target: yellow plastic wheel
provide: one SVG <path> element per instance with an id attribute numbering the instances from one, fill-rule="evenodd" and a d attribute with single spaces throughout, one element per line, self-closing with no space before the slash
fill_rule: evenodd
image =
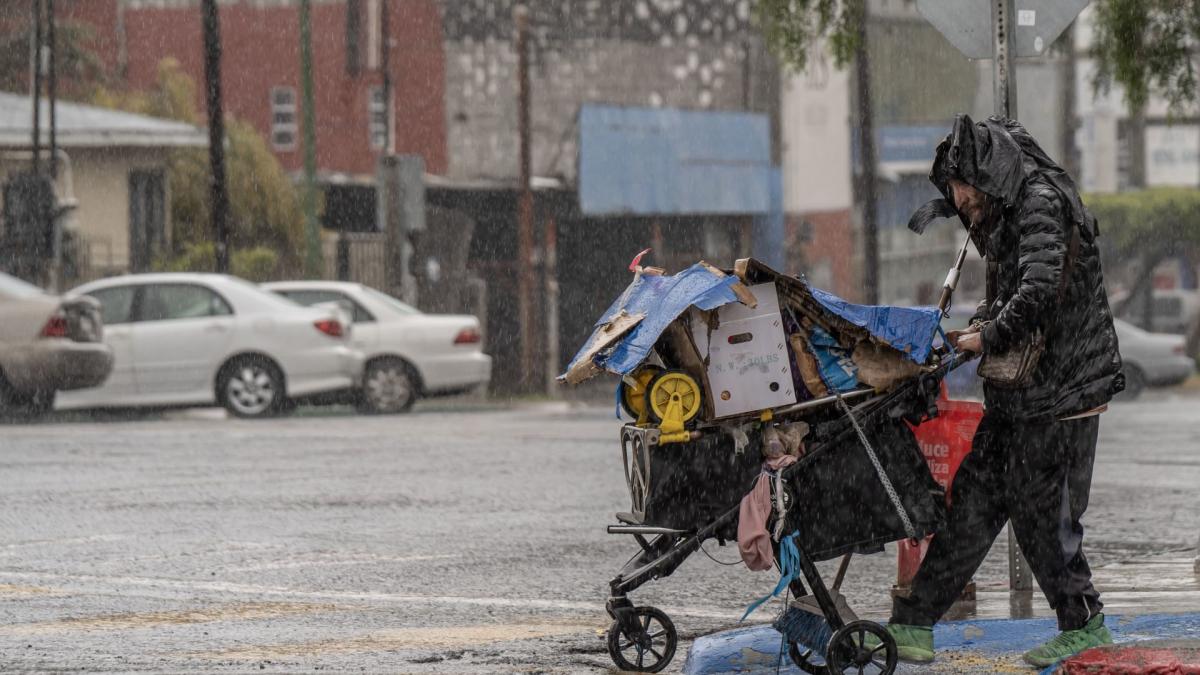
<path id="1" fill-rule="evenodd" d="M 643 420 L 646 410 L 646 395 L 650 384 L 657 375 L 663 372 L 663 368 L 655 365 L 643 365 L 627 376 L 635 381 L 632 387 L 627 380 L 622 379 L 620 401 L 623 409 L 628 415 L 636 420 Z"/>
<path id="2" fill-rule="evenodd" d="M 665 421 L 673 414 L 671 408 L 674 403 L 678 403 L 678 422 L 685 423 L 694 418 L 700 411 L 702 403 L 702 395 L 699 383 L 685 372 L 673 370 L 663 372 L 656 376 L 650 385 L 646 399 L 653 417 L 660 421 Z"/>

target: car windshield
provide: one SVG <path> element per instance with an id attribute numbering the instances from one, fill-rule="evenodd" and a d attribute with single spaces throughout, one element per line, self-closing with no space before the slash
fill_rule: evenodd
<path id="1" fill-rule="evenodd" d="M 0 296 L 4 296 L 12 298 L 26 298 L 39 296 L 46 294 L 43 290 L 31 284 L 6 274 L 0 273 Z"/>
<path id="2" fill-rule="evenodd" d="M 419 310 L 387 294 L 372 288 L 364 286 L 364 292 L 369 296 L 383 303 L 388 306 L 399 314 L 413 315 L 422 314 Z"/>

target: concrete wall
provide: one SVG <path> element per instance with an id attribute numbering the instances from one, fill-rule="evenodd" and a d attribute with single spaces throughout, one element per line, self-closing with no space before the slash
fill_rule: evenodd
<path id="1" fill-rule="evenodd" d="M 763 91 L 768 79 L 763 73 L 762 47 L 752 33 L 748 0 L 695 0 L 685 3 L 668 0 L 545 0 L 531 2 L 531 82 L 534 174 L 573 179 L 576 169 L 577 113 L 582 102 L 767 112 L 774 104 Z M 512 0 L 442 0 L 445 44 L 445 80 L 449 174 L 457 178 L 514 178 L 518 172 L 517 93 L 516 53 L 512 44 Z"/>

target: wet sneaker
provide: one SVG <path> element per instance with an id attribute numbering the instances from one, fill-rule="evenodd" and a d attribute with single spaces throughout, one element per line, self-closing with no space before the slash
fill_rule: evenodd
<path id="1" fill-rule="evenodd" d="M 935 658 L 932 627 L 895 624 L 888 624 L 885 628 L 897 643 L 898 660 L 914 663 L 931 663 Z M 865 645 L 868 649 L 872 649 L 880 644 L 879 640 L 869 633 L 865 637 Z"/>
<path id="2" fill-rule="evenodd" d="M 1040 668 L 1045 668 L 1093 647 L 1112 644 L 1112 636 L 1104 624 L 1104 614 L 1097 614 L 1081 629 L 1064 631 L 1046 643 L 1024 654 L 1024 661 Z"/>

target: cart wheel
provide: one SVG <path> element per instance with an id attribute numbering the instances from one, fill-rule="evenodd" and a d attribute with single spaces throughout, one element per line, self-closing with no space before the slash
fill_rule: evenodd
<path id="1" fill-rule="evenodd" d="M 637 384 L 631 387 L 623 378 L 620 385 L 621 389 L 620 400 L 621 406 L 625 413 L 636 420 L 643 420 L 646 409 L 646 394 L 652 380 L 664 370 L 660 367 L 655 365 L 644 365 L 635 370 L 630 376 Z"/>
<path id="2" fill-rule="evenodd" d="M 853 621 L 834 633 L 827 648 L 826 660 L 828 672 L 832 675 L 841 675 L 845 673 L 853 673 L 859 675 L 890 675 L 895 671 L 898 659 L 897 647 L 891 635 L 881 625 L 868 621 Z M 879 642 L 873 647 L 866 646 L 867 634 L 874 636 Z"/>
<path id="3" fill-rule="evenodd" d="M 680 422 L 685 423 L 691 420 L 700 412 L 702 401 L 701 389 L 697 381 L 685 372 L 676 370 L 668 370 L 659 374 L 652 380 L 646 395 L 646 403 L 653 419 L 660 422 L 666 420 L 672 403 L 677 401 L 679 405 Z"/>
<path id="4" fill-rule="evenodd" d="M 819 655 L 813 650 L 794 642 L 789 642 L 789 656 L 795 666 L 804 672 L 813 675 L 827 675 L 827 670 L 824 662 L 814 661 L 813 656 L 819 657 Z"/>
<path id="5" fill-rule="evenodd" d="M 669 664 L 673 657 L 677 646 L 678 637 L 674 625 L 665 613 L 654 607 L 645 606 L 634 608 L 631 620 L 636 621 L 639 628 L 634 635 L 627 635 L 622 632 L 620 621 L 614 621 L 609 630 L 607 644 L 609 653 L 615 665 L 623 671 L 658 673 Z"/>

